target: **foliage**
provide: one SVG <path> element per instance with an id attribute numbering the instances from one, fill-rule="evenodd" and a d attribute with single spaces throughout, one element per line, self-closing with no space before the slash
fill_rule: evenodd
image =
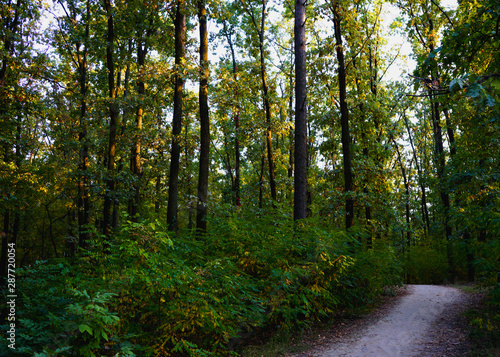
<path id="1" fill-rule="evenodd" d="M 471 357 L 492 356 L 496 355 L 500 349 L 500 293 L 500 284 L 497 284 L 491 291 L 483 306 L 478 309 L 472 310 L 467 313 L 470 320 L 470 336 L 473 343 L 473 351 L 470 353 Z"/>
<path id="2" fill-rule="evenodd" d="M 33 267 L 18 270 L 18 290 L 22 295 L 20 299 L 21 303 L 17 308 L 16 349 L 9 352 L 22 356 L 81 356 L 92 357 L 99 355 L 133 356 L 129 344 L 120 342 L 113 329 L 119 319 L 116 314 L 109 311 L 108 307 L 115 294 L 98 291 L 89 294 L 86 289 L 80 290 L 74 287 L 80 285 L 95 289 L 92 279 L 80 275 L 76 268 L 63 262 L 39 262 Z M 7 329 L 8 324 L 2 326 L 2 330 Z M 7 348 L 3 344 L 0 348 Z"/>
<path id="3" fill-rule="evenodd" d="M 207 206 L 197 202 L 196 187 L 200 137 L 198 96 L 191 84 L 199 79 L 194 1 L 104 1 L 110 8 L 95 0 L 61 0 L 48 5 L 39 0 L 2 2 L 0 9 L 5 26 L 0 35 L 0 213 L 2 248 L 15 244 L 19 288 L 19 355 L 103 355 L 216 356 L 236 353 L 249 335 L 299 330 L 320 319 L 332 319 L 343 310 L 369 306 L 386 287 L 399 284 L 404 271 L 409 282 L 436 283 L 467 278 L 491 290 L 490 307 L 498 308 L 500 212 L 500 103 L 499 8 L 496 0 L 462 0 L 454 10 L 437 1 L 393 0 L 401 15 L 392 26 L 411 43 L 417 66 L 412 76 L 387 79 L 401 53 L 385 45 L 390 36 L 382 22 L 386 1 L 358 1 L 310 2 L 306 8 L 307 58 L 307 219 L 292 223 L 294 193 L 294 74 L 292 9 L 280 2 L 230 0 L 206 2 L 213 53 L 209 83 L 211 147 Z M 174 66 L 176 9 L 186 14 L 186 58 Z M 184 78 L 181 134 L 171 135 L 175 76 Z M 179 189 L 167 197 L 171 158 L 173 142 L 180 144 Z M 167 198 L 178 197 L 177 233 L 164 228 Z M 349 135 L 342 135 L 339 73 L 344 75 Z M 209 209 L 206 234 L 191 231 L 197 207 Z M 346 192 L 342 146 L 349 142 L 353 180 Z M 340 68 L 333 55 L 338 48 L 332 20 L 338 21 L 346 68 Z M 348 232 L 341 230 L 350 200 L 354 224 Z M 0 257 L 1 280 L 6 277 L 6 248 Z M 488 321 L 497 321 L 497 310 Z"/>
<path id="4" fill-rule="evenodd" d="M 75 259 L 72 265 L 57 261 L 40 263 L 21 272 L 19 279 L 24 298 L 20 311 L 19 345 L 18 354 L 23 355 L 36 353 L 40 356 L 104 355 L 213 356 L 233 354 L 250 334 L 256 333 L 291 330 L 305 327 L 313 321 L 333 317 L 345 309 L 355 309 L 371 303 L 384 287 L 401 283 L 400 267 L 390 249 L 382 245 L 371 252 L 351 252 L 352 247 L 357 244 L 354 236 L 327 228 L 318 220 L 306 220 L 297 228 L 289 218 L 276 216 L 272 219 L 252 220 L 230 209 L 218 211 L 209 234 L 197 241 L 188 231 L 178 235 L 174 244 L 159 223 L 129 223 L 118 233 L 107 254 L 102 254 L 100 245 Z"/>
<path id="5" fill-rule="evenodd" d="M 408 276 L 408 281 L 412 283 L 423 284 L 442 284 L 448 279 L 448 263 L 446 255 L 446 250 L 443 246 L 439 247 L 429 246 L 426 245 L 422 246 L 417 245 L 410 248 L 407 254 L 406 261 L 406 273 Z"/>

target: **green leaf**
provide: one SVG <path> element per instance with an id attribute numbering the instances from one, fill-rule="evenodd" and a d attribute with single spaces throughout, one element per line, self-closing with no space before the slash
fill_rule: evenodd
<path id="1" fill-rule="evenodd" d="M 89 333 L 91 335 L 93 335 L 93 331 L 91 327 L 85 324 L 81 324 L 80 326 L 79 324 L 79 330 L 82 334 L 85 331 Z"/>

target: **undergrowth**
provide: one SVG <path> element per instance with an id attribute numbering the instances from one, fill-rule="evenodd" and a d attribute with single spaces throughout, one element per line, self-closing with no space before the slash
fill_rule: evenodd
<path id="1" fill-rule="evenodd" d="M 277 331 L 295 331 L 307 328 L 313 322 L 334 317 L 340 311 L 368 305 L 387 287 L 401 284 L 401 267 L 389 245 L 381 242 L 368 251 L 360 243 L 363 231 L 335 231 L 317 220 L 306 220 L 295 228 L 292 221 L 277 214 L 273 217 L 263 215 L 260 219 L 227 211 L 213 217 L 209 233 L 199 238 L 191 231 L 178 232 L 175 236 L 167 234 L 165 228 L 156 222 L 128 223 L 103 247 L 103 237 L 96 236 L 92 247 L 71 261 L 59 260 L 41 262 L 18 270 L 18 289 L 19 298 L 15 356 L 236 356 L 250 336 L 271 335 Z M 0 353 L 6 353 L 5 346 L 0 346 Z"/>
<path id="2" fill-rule="evenodd" d="M 486 300 L 479 308 L 471 310 L 467 314 L 470 321 L 470 337 L 474 347 L 469 355 L 471 357 L 494 357 L 500 355 L 500 284 L 497 284 L 497 286 L 491 289 Z"/>

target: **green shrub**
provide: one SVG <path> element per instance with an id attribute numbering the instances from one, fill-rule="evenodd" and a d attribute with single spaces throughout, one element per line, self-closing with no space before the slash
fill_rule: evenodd
<path id="1" fill-rule="evenodd" d="M 333 230 L 318 219 L 304 220 L 297 226 L 284 214 L 278 210 L 259 219 L 227 210 L 216 212 L 208 234 L 197 238 L 191 231 L 178 232 L 175 239 L 171 239 L 165 228 L 157 223 L 127 223 L 108 244 L 107 254 L 102 254 L 102 245 L 96 240 L 91 250 L 84 252 L 70 265 L 60 263 L 42 264 L 24 271 L 19 278 L 24 299 L 20 345 L 24 354 L 46 356 L 134 355 L 132 351 L 142 356 L 208 356 L 237 355 L 238 344 L 253 333 L 301 329 L 314 321 L 335 316 L 340 311 L 369 304 L 387 286 L 401 283 L 400 268 L 392 250 L 383 243 L 366 252 L 358 242 L 363 231 L 350 233 Z"/>
<path id="2" fill-rule="evenodd" d="M 448 277 L 448 262 L 445 250 L 437 249 L 432 246 L 411 246 L 406 257 L 406 272 L 408 276 L 408 281 L 412 283 L 423 284 L 440 284 L 446 281 Z"/>
<path id="3" fill-rule="evenodd" d="M 118 322 L 119 318 L 107 309 L 114 294 L 97 291 L 92 297 L 86 290 L 80 291 L 71 287 L 80 279 L 75 278 L 77 273 L 76 269 L 62 262 L 38 262 L 35 266 L 17 270 L 17 291 L 20 296 L 18 299 L 16 333 L 16 349 L 6 350 L 7 346 L 0 346 L 0 352 L 5 355 L 9 353 L 24 356 L 79 356 L 90 357 L 102 355 L 134 356 L 128 343 L 121 344 L 111 327 Z M 92 278 L 88 277 L 87 285 L 92 285 Z M 7 329 L 5 324 L 1 329 Z"/>

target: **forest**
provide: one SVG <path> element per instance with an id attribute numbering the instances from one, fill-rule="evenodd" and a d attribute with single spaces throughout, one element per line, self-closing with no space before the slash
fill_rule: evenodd
<path id="1" fill-rule="evenodd" d="M 379 297 L 406 283 L 447 284 L 470 282 L 488 291 L 488 313 L 475 321 L 478 329 L 497 338 L 500 328 L 500 6 L 497 0 L 460 0 L 456 3 L 437 0 L 80 0 L 3 0 L 0 4 L 0 232 L 1 331 L 12 339 L 0 345 L 1 356 L 240 356 L 255 339 L 300 331 L 317 322 L 335 320 L 342 312 L 371 307 Z"/>

